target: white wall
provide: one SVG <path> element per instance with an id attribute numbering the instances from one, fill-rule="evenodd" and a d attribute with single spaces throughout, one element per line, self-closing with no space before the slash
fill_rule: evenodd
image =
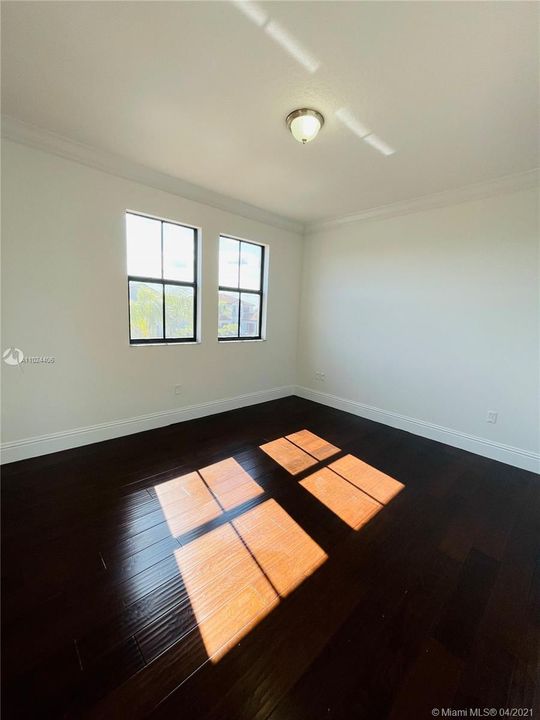
<path id="1" fill-rule="evenodd" d="M 532 469 L 538 466 L 534 453 L 539 451 L 539 338 L 538 191 L 528 190 L 392 218 L 342 224 L 306 237 L 299 350 L 299 383 L 307 388 L 305 395 L 411 431 Z M 498 424 L 486 424 L 488 409 L 499 412 Z M 325 381 L 317 380 L 315 372 L 325 372 Z"/>
<path id="2" fill-rule="evenodd" d="M 196 203 L 6 140 L 2 144 L 2 186 L 3 348 L 17 346 L 27 355 L 56 356 L 55 364 L 2 367 L 3 409 L 3 441 L 9 445 L 4 461 L 100 439 L 104 436 L 96 432 L 50 442 L 16 444 L 19 440 L 165 411 L 181 407 L 278 388 L 273 394 L 290 394 L 295 379 L 302 238 L 296 234 Z M 202 227 L 202 344 L 143 347 L 129 345 L 124 214 L 126 208 Z M 218 238 L 221 231 L 269 245 L 269 277 L 266 342 L 217 343 Z M 146 428 L 148 424 L 109 428 L 107 436 Z M 174 415 L 157 418 L 153 425 L 167 424 L 183 417 Z M 176 384 L 182 384 L 182 395 L 173 394 Z M 272 396 L 264 393 L 253 400 Z"/>
<path id="3" fill-rule="evenodd" d="M 539 412 L 538 191 L 528 190 L 397 217 L 344 224 L 311 235 L 303 242 L 301 236 L 139 184 L 9 141 L 2 142 L 2 349 L 15 345 L 29 355 L 55 355 L 55 364 L 9 367 L 2 363 L 4 462 L 127 433 L 294 392 L 297 381 L 300 394 L 402 428 L 531 469 L 538 468 Z M 126 208 L 202 227 L 202 343 L 196 345 L 129 347 L 124 217 Z M 270 245 L 267 342 L 217 343 L 217 244 L 220 231 Z M 487 410 L 499 412 L 497 425 L 486 424 Z M 326 373 L 324 382 L 314 378 L 317 371 Z M 182 395 L 173 394 L 176 384 L 182 384 Z M 248 394 L 242 400 L 215 402 Z M 300 285 L 303 302 L 299 321 Z"/>

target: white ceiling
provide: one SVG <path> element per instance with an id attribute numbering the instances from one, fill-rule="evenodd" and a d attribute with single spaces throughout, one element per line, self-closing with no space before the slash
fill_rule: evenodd
<path id="1" fill-rule="evenodd" d="M 2 112 L 12 117 L 289 218 L 308 221 L 355 212 L 538 167 L 538 3 L 529 2 L 274 2 L 257 4 L 249 18 L 233 2 L 2 2 Z M 285 115 L 301 105 L 315 107 L 327 118 L 318 139 L 304 147 L 294 141 L 285 126 Z M 386 158 L 348 129 L 335 113 L 343 107 L 397 151 Z"/>

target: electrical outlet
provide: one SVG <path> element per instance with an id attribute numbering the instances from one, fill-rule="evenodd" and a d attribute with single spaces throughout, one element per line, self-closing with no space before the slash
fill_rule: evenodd
<path id="1" fill-rule="evenodd" d="M 182 386 L 180 385 L 175 385 L 174 389 L 175 395 L 180 395 L 182 390 Z"/>
<path id="2" fill-rule="evenodd" d="M 487 416 L 487 422 L 493 424 L 497 422 L 498 417 L 498 413 L 495 411 L 488 411 Z"/>
<path id="3" fill-rule="evenodd" d="M 326 376 L 324 372 L 320 371 L 316 371 L 315 374 L 315 378 L 321 382 L 324 382 Z"/>

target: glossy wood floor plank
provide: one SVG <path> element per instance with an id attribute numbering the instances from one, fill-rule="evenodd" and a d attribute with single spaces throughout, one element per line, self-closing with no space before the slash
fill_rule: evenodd
<path id="1" fill-rule="evenodd" d="M 188 718 L 195 720 L 267 720 L 421 718 L 435 706 L 533 706 L 538 700 L 540 482 L 538 476 L 297 398 L 293 397 L 5 466 L 2 485 L 3 711 L 6 718 Z"/>

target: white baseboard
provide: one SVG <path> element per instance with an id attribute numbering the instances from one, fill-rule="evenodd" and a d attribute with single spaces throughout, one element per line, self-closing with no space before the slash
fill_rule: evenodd
<path id="1" fill-rule="evenodd" d="M 295 394 L 301 397 L 378 422 L 433 440 L 437 441 L 492 459 L 534 472 L 540 473 L 540 454 L 530 451 L 510 446 L 483 438 L 396 413 L 301 386 L 297 386 Z"/>
<path id="2" fill-rule="evenodd" d="M 155 413 L 9 442 L 2 443 L 0 457 L 3 464 L 107 440 L 172 424 L 244 407 L 296 394 L 301 397 L 375 421 L 533 472 L 540 473 L 540 454 L 506 445 L 417 419 L 301 386 L 285 386 Z"/>
<path id="3" fill-rule="evenodd" d="M 1 464 L 8 463 L 115 438 L 201 417 L 219 413 L 289 396 L 294 394 L 295 390 L 294 386 L 285 386 L 241 395 L 235 397 L 206 402 L 186 407 L 143 415 L 55 433 L 2 443 L 1 448 Z"/>

